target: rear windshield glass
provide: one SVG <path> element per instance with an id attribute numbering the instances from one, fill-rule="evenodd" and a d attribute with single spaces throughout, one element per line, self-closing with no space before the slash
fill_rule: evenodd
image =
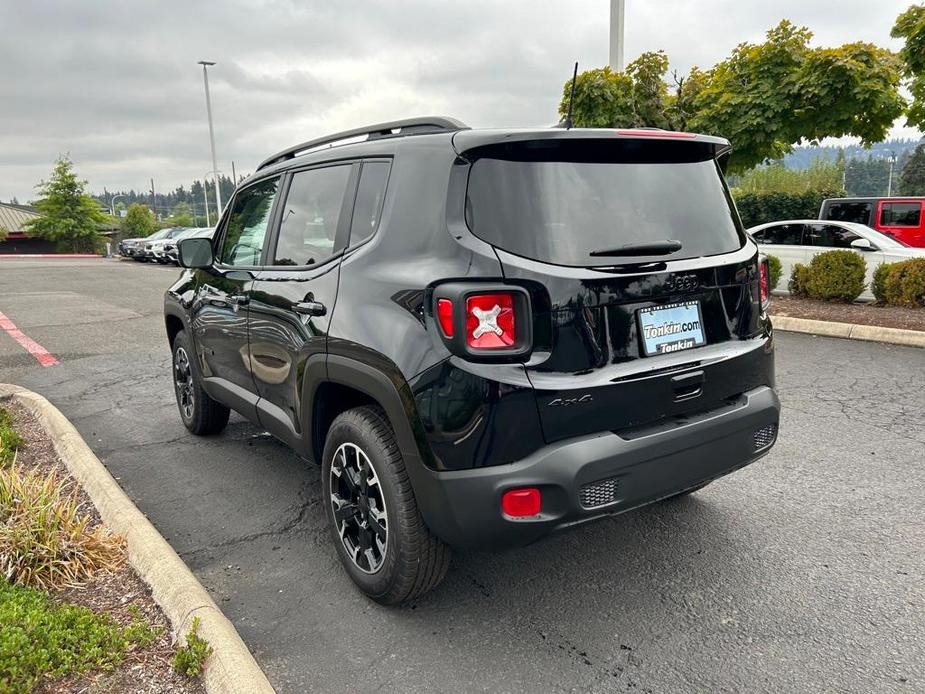
<path id="1" fill-rule="evenodd" d="M 475 161 L 470 172 L 466 211 L 467 221 L 474 234 L 499 248 L 531 259 L 568 266 L 603 266 L 659 260 L 674 260 L 716 255 L 740 249 L 744 240 L 722 176 L 714 160 L 677 163 L 566 161 L 527 161 L 485 157 Z M 632 244 L 656 243 L 668 240 L 680 241 L 681 250 L 657 258 L 652 255 L 591 257 L 591 251 L 605 251 Z"/>

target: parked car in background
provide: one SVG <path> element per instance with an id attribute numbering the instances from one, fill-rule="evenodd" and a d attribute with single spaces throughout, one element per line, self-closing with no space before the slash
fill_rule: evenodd
<path id="1" fill-rule="evenodd" d="M 858 197 L 854 198 L 835 198 L 823 200 L 818 219 L 863 224 L 898 240 L 907 246 L 925 248 L 925 197 Z"/>
<path id="2" fill-rule="evenodd" d="M 776 440 L 780 405 L 774 389 L 774 343 L 769 315 L 769 264 L 743 230 L 722 175 L 731 146 L 722 138 L 649 129 L 536 129 L 470 130 L 456 120 L 437 117 L 379 124 L 303 143 L 270 157 L 234 191 L 211 240 L 186 238 L 178 244 L 185 271 L 165 295 L 165 327 L 173 355 L 172 375 L 181 421 L 195 435 L 219 433 L 233 409 L 321 465 L 322 502 L 331 539 L 347 574 L 368 596 L 387 605 L 413 599 L 438 584 L 449 568 L 449 546 L 498 547 L 526 545 L 557 530 L 691 492 L 766 455 Z"/>
<path id="3" fill-rule="evenodd" d="M 118 251 L 122 256 L 141 260 L 144 252 L 144 244 L 148 238 L 130 238 L 121 240 L 118 245 Z"/>
<path id="4" fill-rule="evenodd" d="M 165 246 L 188 229 L 184 227 L 173 227 L 164 229 L 154 233 L 145 240 L 141 259 L 154 262 L 165 263 L 169 262 L 165 248 Z"/>
<path id="5" fill-rule="evenodd" d="M 866 280 L 867 286 L 859 298 L 868 301 L 875 300 L 870 288 L 874 271 L 881 264 L 901 261 L 916 257 L 925 257 L 925 248 L 912 248 L 896 238 L 879 232 L 866 225 L 858 223 L 811 220 L 785 220 L 751 227 L 748 231 L 763 253 L 775 256 L 781 261 L 782 272 L 777 291 L 781 293 L 789 293 L 787 288 L 794 263 L 808 264 L 816 254 L 836 249 L 849 249 L 863 256 L 867 265 Z"/>

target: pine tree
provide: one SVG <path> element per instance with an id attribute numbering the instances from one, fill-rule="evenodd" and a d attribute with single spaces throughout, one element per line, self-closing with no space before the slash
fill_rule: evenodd
<path id="1" fill-rule="evenodd" d="M 898 190 L 901 195 L 911 196 L 916 195 L 925 195 L 925 145 L 920 144 L 916 148 L 913 154 L 909 157 L 904 166 L 900 177 Z"/>
<path id="2" fill-rule="evenodd" d="M 87 182 L 78 178 L 73 169 L 73 164 L 66 154 L 57 159 L 50 178 L 36 186 L 41 197 L 35 204 L 40 216 L 27 222 L 25 228 L 30 234 L 55 242 L 60 249 L 76 252 L 98 252 L 103 242 L 101 228 L 108 220 L 99 205 L 85 190 Z"/>

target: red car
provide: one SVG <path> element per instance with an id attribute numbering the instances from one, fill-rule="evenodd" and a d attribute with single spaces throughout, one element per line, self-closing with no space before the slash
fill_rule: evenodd
<path id="1" fill-rule="evenodd" d="M 925 197 L 858 197 L 854 198 L 836 198 L 823 200 L 818 219 L 837 221 L 861 223 L 890 236 L 910 246 L 925 248 L 925 215 L 922 210 L 925 205 Z"/>

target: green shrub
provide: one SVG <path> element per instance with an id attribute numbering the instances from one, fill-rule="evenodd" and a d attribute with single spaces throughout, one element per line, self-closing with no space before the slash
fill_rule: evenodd
<path id="1" fill-rule="evenodd" d="M 45 589 L 79 585 L 99 571 L 112 570 L 121 564 L 125 556 L 125 539 L 112 533 L 100 524 L 93 525 L 89 515 L 81 511 L 76 488 L 69 489 L 65 481 L 60 480 L 56 472 L 24 471 L 11 467 L 6 469 L 0 468 L 0 575 L 14 584 L 31 586 Z"/>
<path id="2" fill-rule="evenodd" d="M 42 680 L 80 674 L 97 669 L 109 670 L 119 664 L 128 650 L 151 643 L 152 627 L 134 622 L 123 630 L 108 614 L 97 614 L 86 608 L 69 604 L 59 604 L 46 594 L 34 589 L 11 585 L 0 577 L 0 692 L 29 692 Z"/>
<path id="3" fill-rule="evenodd" d="M 0 406 L 0 467 L 11 465 L 14 461 L 18 450 L 23 447 L 24 441 L 13 427 L 11 414 L 5 409 Z"/>
<path id="4" fill-rule="evenodd" d="M 860 255 L 848 250 L 833 250 L 813 256 L 806 278 L 805 289 L 809 297 L 821 300 L 851 302 L 859 296 L 865 287 L 866 262 Z"/>
<path id="5" fill-rule="evenodd" d="M 887 303 L 892 305 L 918 307 L 925 307 L 925 258 L 916 258 L 893 264 L 885 279 L 884 297 Z"/>
<path id="6" fill-rule="evenodd" d="M 887 279 L 895 264 L 896 263 L 883 263 L 877 267 L 873 274 L 873 278 L 871 288 L 877 302 L 883 304 L 887 302 L 886 291 Z"/>
<path id="7" fill-rule="evenodd" d="M 176 672 L 188 677 L 198 676 L 202 671 L 208 658 L 212 654 L 213 650 L 204 639 L 197 634 L 200 621 L 198 617 L 194 617 L 190 629 L 185 638 L 185 645 L 176 644 L 173 660 L 173 667 Z"/>
<path id="8" fill-rule="evenodd" d="M 772 255 L 767 256 L 769 268 L 769 278 L 770 290 L 772 291 L 778 287 L 782 273 L 782 265 L 780 259 Z"/>
<path id="9" fill-rule="evenodd" d="M 793 266 L 788 286 L 788 289 L 792 296 L 807 296 L 807 287 L 809 267 L 803 264 L 798 263 Z"/>
<path id="10" fill-rule="evenodd" d="M 845 191 L 821 189 L 799 193 L 743 193 L 739 191 L 733 191 L 737 209 L 746 228 L 764 223 L 790 219 L 817 219 L 823 199 L 843 196 Z"/>

